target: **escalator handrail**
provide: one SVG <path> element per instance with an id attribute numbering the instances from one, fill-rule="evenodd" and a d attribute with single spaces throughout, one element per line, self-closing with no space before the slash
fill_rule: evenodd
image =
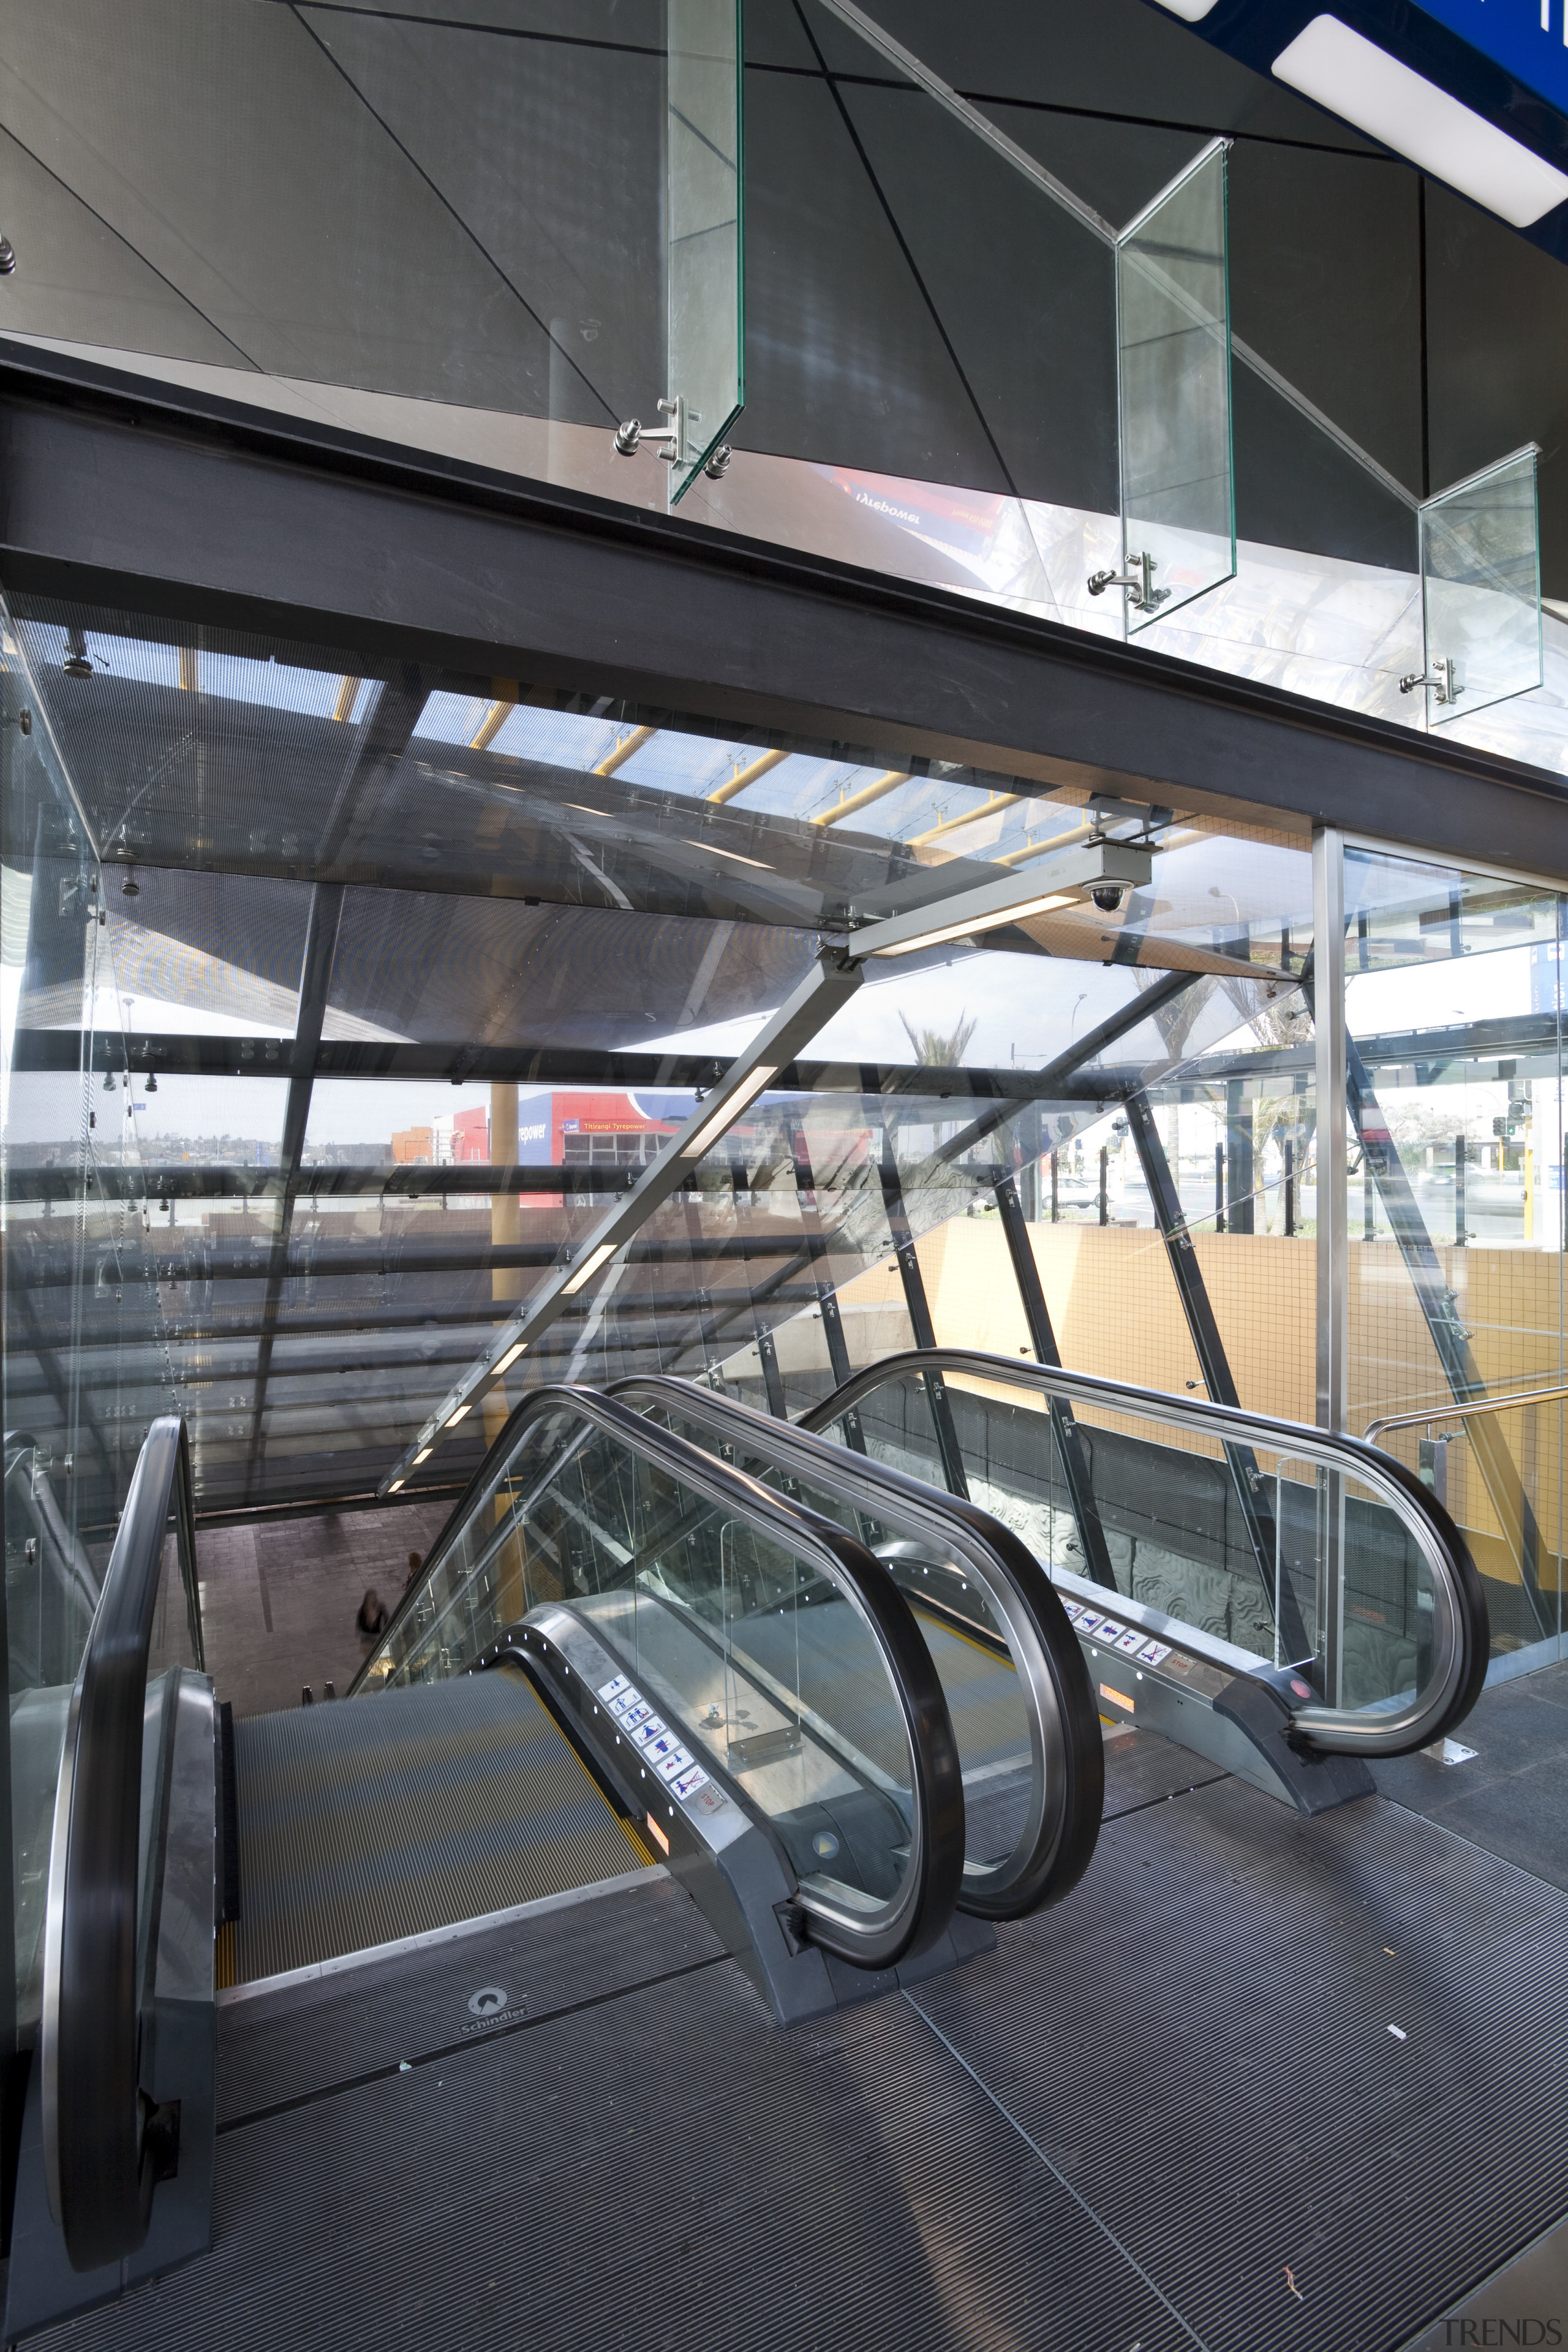
<path id="1" fill-rule="evenodd" d="M 826 1400 L 801 1416 L 800 1426 L 817 1432 L 890 1380 L 934 1370 L 952 1370 L 1068 1402 L 1158 1423 L 1227 1444 L 1251 1444 L 1352 1477 L 1387 1504 L 1411 1536 L 1432 1576 L 1434 1593 L 1433 1670 L 1425 1687 L 1401 1709 L 1337 1708 L 1315 1703 L 1293 1708 L 1291 1738 L 1314 1750 L 1383 1757 L 1413 1752 L 1439 1739 L 1469 1713 L 1484 1685 L 1489 1653 L 1489 1620 L 1484 1587 L 1461 1530 L 1428 1487 L 1408 1467 L 1363 1439 L 1232 1406 L 964 1349 L 903 1350 L 854 1374 Z"/>
<path id="2" fill-rule="evenodd" d="M 671 1375 L 632 1375 L 609 1386 L 611 1398 L 647 1403 L 704 1423 L 728 1443 L 835 1493 L 853 1507 L 903 1523 L 966 1561 L 982 1590 L 996 1587 L 1010 1654 L 1031 1712 L 1038 1789 L 1030 1850 L 1007 1874 L 1005 1897 L 984 1905 L 988 1916 L 1021 1917 L 1067 1895 L 1081 1877 L 1094 1851 L 1103 1810 L 1104 1749 L 1096 1701 L 1079 1643 L 1049 1579 L 1020 1538 L 980 1507 L 721 1393 Z"/>
<path id="3" fill-rule="evenodd" d="M 837 1524 L 788 1499 L 599 1391 L 564 1383 L 528 1391 L 490 1447 L 378 1644 L 349 1687 L 349 1697 L 359 1696 L 476 1510 L 483 1507 L 532 1422 L 551 1412 L 570 1412 L 661 1468 L 717 1507 L 749 1521 L 846 1591 L 872 1634 L 900 1710 L 910 1759 L 912 1805 L 909 1861 L 897 1896 L 879 1914 L 861 1916 L 802 1886 L 798 1900 L 813 1920 L 813 1939 L 863 1966 L 883 1968 L 927 1948 L 945 1931 L 962 1887 L 964 1847 L 963 1793 L 957 1747 L 941 1682 L 908 1602 L 883 1562 Z M 768 1822 L 738 1788 L 732 1793 L 765 1831 Z"/>
<path id="4" fill-rule="evenodd" d="M 168 1518 L 174 1509 L 188 1621 L 198 1665 L 202 1653 L 189 1447 L 184 1418 L 170 1414 L 153 1421 L 138 1458 L 70 1700 L 54 1815 L 46 1908 L 39 2055 L 45 2167 L 49 2203 L 74 2269 L 91 2270 L 134 2252 L 145 2241 L 156 2162 L 139 2081 L 142 1988 L 138 1981 L 142 1752 L 148 1665 Z"/>

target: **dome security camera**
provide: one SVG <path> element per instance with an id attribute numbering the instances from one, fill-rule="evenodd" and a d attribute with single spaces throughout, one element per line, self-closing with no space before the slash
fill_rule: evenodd
<path id="1" fill-rule="evenodd" d="M 1090 893 L 1092 903 L 1100 912 L 1110 913 L 1120 909 L 1127 894 L 1125 885 L 1106 884 L 1092 889 Z"/>

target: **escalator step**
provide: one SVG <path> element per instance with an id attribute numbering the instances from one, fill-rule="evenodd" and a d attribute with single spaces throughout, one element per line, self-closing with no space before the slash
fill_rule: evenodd
<path id="1" fill-rule="evenodd" d="M 242 1984 L 635 1871 L 649 1860 L 617 1820 L 558 1727 L 520 1676 L 500 1672 L 240 1721 L 235 1727 L 243 1916 L 234 1926 L 234 1981 Z"/>

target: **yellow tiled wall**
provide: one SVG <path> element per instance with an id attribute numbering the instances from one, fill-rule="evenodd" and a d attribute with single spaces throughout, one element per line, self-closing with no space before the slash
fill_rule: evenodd
<path id="1" fill-rule="evenodd" d="M 1028 1229 L 1062 1360 L 1072 1369 L 1183 1393 L 1199 1370 L 1162 1240 L 1149 1229 L 1042 1223 Z M 1315 1411 L 1316 1243 L 1308 1237 L 1194 1234 L 1194 1247 L 1242 1404 L 1310 1425 Z M 1482 1380 L 1492 1391 L 1561 1381 L 1564 1258 L 1556 1252 L 1473 1247 L 1436 1250 L 1443 1280 L 1453 1287 Z M 1351 1428 L 1360 1431 L 1377 1414 L 1443 1404 L 1450 1393 L 1396 1244 L 1350 1244 Z M 922 1236 L 917 1247 L 938 1341 L 1009 1357 L 1028 1353 L 1026 1330 L 999 1219 L 955 1217 Z M 1522 1413 L 1500 1419 L 1552 1554 L 1561 1551 L 1563 1417 L 1554 1406 L 1540 1409 L 1532 1436 Z M 1463 1442 L 1449 1449 L 1449 1506 L 1463 1525 L 1484 1539 L 1488 1572 L 1510 1573 L 1496 1552 L 1498 1520 Z M 845 1287 L 846 1306 L 896 1307 L 902 1300 L 897 1268 L 887 1259 Z M 1414 1464 L 1413 1437 L 1400 1450 Z"/>

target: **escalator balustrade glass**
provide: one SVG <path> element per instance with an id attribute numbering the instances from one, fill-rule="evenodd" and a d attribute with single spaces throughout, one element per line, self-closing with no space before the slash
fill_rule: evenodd
<path id="1" fill-rule="evenodd" d="M 817 1936 L 836 1925 L 852 1957 L 868 1934 L 885 1943 L 896 1922 L 931 1912 L 942 1872 L 953 1882 L 942 1902 L 948 1916 L 962 1860 L 962 1797 L 951 1726 L 930 1659 L 886 1570 L 847 1535 L 601 1397 L 563 1390 L 536 1392 L 513 1418 L 364 1677 L 367 1686 L 422 1683 L 461 1672 L 490 1652 L 507 1628 L 572 1622 L 590 1630 L 615 1667 L 597 1695 L 611 1718 L 605 1731 L 684 1801 L 710 1778 L 735 1795 L 784 1851 Z"/>
<path id="2" fill-rule="evenodd" d="M 961 1907 L 992 1918 L 1018 1916 L 1059 1898 L 1078 1881 L 1094 1848 L 1103 1800 L 1103 1748 L 1091 1685 L 1065 1610 L 1027 1548 L 983 1511 L 913 1478 L 682 1380 L 648 1376 L 618 1383 L 611 1393 L 823 1517 L 836 1519 L 882 1560 L 912 1608 L 942 1685 L 959 1748 L 965 1808 L 965 1860 Z"/>
<path id="3" fill-rule="evenodd" d="M 1431 1494 L 1407 1470 L 1363 1444 L 1228 1408 L 968 1351 L 943 1349 L 890 1359 L 855 1378 L 806 1416 L 805 1424 L 939 1486 L 954 1447 L 970 1497 L 1012 1529 L 1049 1573 L 1090 1656 L 1108 1714 L 1137 1697 L 1107 1662 L 1123 1662 L 1131 1679 L 1182 1674 L 1190 1690 L 1213 1700 L 1237 1675 L 1269 1675 L 1290 1697 L 1292 1740 L 1326 1751 L 1394 1755 L 1430 1744 L 1468 1712 L 1484 1677 L 1488 1642 L 1484 1593 L 1462 1537 Z M 961 1612 L 973 1605 L 964 1591 L 949 1590 L 947 1606 Z"/>

